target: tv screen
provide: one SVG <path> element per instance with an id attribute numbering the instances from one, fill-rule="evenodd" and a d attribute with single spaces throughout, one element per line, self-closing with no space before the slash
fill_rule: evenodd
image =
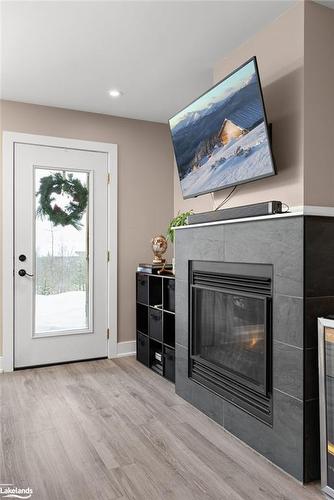
<path id="1" fill-rule="evenodd" d="M 268 133 L 267 123 L 256 59 L 253 57 L 207 92 L 174 116 L 169 121 L 183 197 L 188 198 L 274 175 L 275 170 Z"/>

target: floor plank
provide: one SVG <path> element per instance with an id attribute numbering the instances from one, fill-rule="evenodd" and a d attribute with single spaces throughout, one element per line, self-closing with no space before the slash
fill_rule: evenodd
<path id="1" fill-rule="evenodd" d="M 103 360 L 19 371 L 0 376 L 0 427 L 0 483 L 10 483 L 21 488 L 31 487 L 34 491 L 32 498 L 36 500 L 217 500 L 314 500 L 323 498 L 317 484 L 303 486 L 278 469 L 175 394 L 174 385 L 163 379 L 131 358 L 124 358 L 117 360 Z"/>

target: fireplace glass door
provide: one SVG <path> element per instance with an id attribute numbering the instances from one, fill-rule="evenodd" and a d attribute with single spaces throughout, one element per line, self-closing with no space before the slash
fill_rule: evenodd
<path id="1" fill-rule="evenodd" d="M 197 358 L 215 367 L 233 375 L 234 379 L 240 379 L 243 384 L 254 386 L 262 392 L 266 390 L 266 354 L 267 322 L 267 298 L 259 295 L 226 290 L 217 290 L 198 287 L 193 287 L 192 319 L 193 323 L 192 355 Z"/>

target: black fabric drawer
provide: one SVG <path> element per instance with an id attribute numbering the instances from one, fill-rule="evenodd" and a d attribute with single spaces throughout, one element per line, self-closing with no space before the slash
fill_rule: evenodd
<path id="1" fill-rule="evenodd" d="M 140 302 L 144 304 L 148 304 L 148 275 L 142 274 L 137 274 L 137 302 Z"/>
<path id="2" fill-rule="evenodd" d="M 156 340 L 162 341 L 162 312 L 158 310 L 150 308 L 149 315 L 149 327 L 150 337 Z"/>
<path id="3" fill-rule="evenodd" d="M 165 377 L 170 380 L 170 381 L 175 382 L 175 352 L 173 349 L 165 348 L 164 356 L 165 360 Z"/>
<path id="4" fill-rule="evenodd" d="M 139 333 L 137 333 L 137 360 L 146 365 L 147 367 L 149 364 L 149 340 L 146 336 Z"/>
<path id="5" fill-rule="evenodd" d="M 173 279 L 165 279 L 164 282 L 164 309 L 173 312 L 175 312 L 175 280 Z"/>

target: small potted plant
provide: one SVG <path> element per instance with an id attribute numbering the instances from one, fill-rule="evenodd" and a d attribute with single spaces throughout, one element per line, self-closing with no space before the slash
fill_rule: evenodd
<path id="1" fill-rule="evenodd" d="M 189 210 L 189 211 L 178 213 L 178 215 L 172 219 L 171 220 L 168 226 L 167 231 L 166 238 L 172 243 L 174 243 L 175 237 L 175 228 L 178 227 L 183 226 L 188 224 L 188 216 L 192 214 L 194 210 Z M 173 257 L 172 260 L 173 270 L 173 274 L 175 274 L 175 257 Z"/>

